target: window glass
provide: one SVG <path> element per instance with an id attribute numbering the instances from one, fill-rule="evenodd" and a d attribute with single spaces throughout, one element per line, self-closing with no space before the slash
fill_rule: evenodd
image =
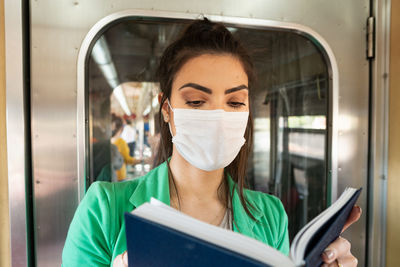
<path id="1" fill-rule="evenodd" d="M 254 143 L 252 153 L 249 159 L 248 184 L 251 189 L 266 192 L 278 196 L 282 201 L 288 214 L 291 239 L 301 227 L 324 209 L 327 205 L 328 187 L 328 127 L 329 79 L 327 63 L 320 49 L 312 41 L 297 33 L 285 30 L 250 28 L 231 25 L 228 29 L 244 43 L 253 58 L 257 73 L 257 82 L 250 92 L 254 125 Z M 157 98 L 158 88 L 155 77 L 155 71 L 161 55 L 166 46 L 176 37 L 188 21 L 154 20 L 139 20 L 132 19 L 113 23 L 95 42 L 86 67 L 87 116 L 89 121 L 87 130 L 88 146 L 88 185 L 96 180 L 119 181 L 138 178 L 152 169 L 159 138 L 157 115 L 159 107 Z"/>

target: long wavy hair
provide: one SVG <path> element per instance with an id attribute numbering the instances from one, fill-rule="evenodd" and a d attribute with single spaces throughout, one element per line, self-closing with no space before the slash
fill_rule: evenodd
<path id="1" fill-rule="evenodd" d="M 240 61 L 245 72 L 248 78 L 248 88 L 251 89 L 255 81 L 255 72 L 252 60 L 249 54 L 243 46 L 222 23 L 214 23 L 205 18 L 201 20 L 196 20 L 188 25 L 182 32 L 179 37 L 166 48 L 160 60 L 160 63 L 156 73 L 162 94 L 158 119 L 161 137 L 158 151 L 155 161 L 156 166 L 166 161 L 168 165 L 169 180 L 173 191 L 176 194 L 180 208 L 180 201 L 178 191 L 168 161 L 173 149 L 172 140 L 168 124 L 162 118 L 162 107 L 165 101 L 170 98 L 172 89 L 172 84 L 177 73 L 186 62 L 191 59 L 204 54 L 212 54 L 216 55 L 225 54 L 232 55 Z M 220 200 L 230 212 L 231 217 L 234 223 L 233 217 L 232 198 L 234 191 L 230 192 L 228 191 L 227 175 L 230 175 L 237 185 L 234 190 L 237 190 L 241 203 L 249 217 L 256 221 L 250 210 L 255 208 L 246 198 L 244 194 L 244 188 L 247 187 L 246 176 L 247 163 L 253 140 L 253 123 L 250 102 L 249 98 L 249 117 L 244 137 L 247 140 L 234 160 L 225 169 L 224 174 L 224 178 L 218 189 L 218 195 Z"/>

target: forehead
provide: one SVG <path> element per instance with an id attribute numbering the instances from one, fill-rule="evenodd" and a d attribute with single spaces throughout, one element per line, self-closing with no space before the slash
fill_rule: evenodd
<path id="1" fill-rule="evenodd" d="M 234 87 L 243 84 L 248 86 L 248 78 L 240 61 L 232 55 L 226 54 L 219 55 L 207 54 L 203 54 L 187 61 L 176 74 L 173 84 L 174 87 L 180 86 L 188 82 L 194 82 L 213 89 L 224 89 Z"/>

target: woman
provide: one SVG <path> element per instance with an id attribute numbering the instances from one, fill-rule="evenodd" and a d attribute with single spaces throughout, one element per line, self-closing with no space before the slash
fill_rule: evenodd
<path id="1" fill-rule="evenodd" d="M 159 96 L 160 108 L 160 126 L 161 138 L 158 156 L 160 165 L 143 177 L 136 180 L 120 183 L 94 183 L 79 206 L 70 227 L 63 254 L 63 266 L 87 265 L 108 266 L 112 263 L 116 266 L 127 266 L 126 246 L 123 213 L 128 212 L 154 197 L 179 210 L 202 221 L 239 232 L 259 240 L 287 254 L 289 249 L 287 217 L 281 202 L 275 197 L 262 193 L 244 189 L 246 165 L 252 139 L 252 121 L 250 112 L 249 93 L 254 82 L 254 70 L 250 58 L 242 46 L 223 25 L 214 23 L 205 19 L 191 23 L 178 39 L 166 49 L 161 59 L 158 74 L 161 92 Z M 322 257 L 329 266 L 355 266 L 357 261 L 350 252 L 350 243 L 341 237 L 331 244 Z M 354 208 L 346 227 L 359 218 L 361 212 L 359 208 Z"/>
<path id="2" fill-rule="evenodd" d="M 130 150 L 128 145 L 121 136 L 123 129 L 123 123 L 122 119 L 114 114 L 112 114 L 112 130 L 113 128 L 112 134 L 111 143 L 117 147 L 120 154 L 122 155 L 124 163 L 123 163 L 121 168 L 116 171 L 116 177 L 118 181 L 122 181 L 122 180 L 126 179 L 127 175 L 126 164 L 131 164 L 133 165 L 141 162 L 130 155 Z"/>

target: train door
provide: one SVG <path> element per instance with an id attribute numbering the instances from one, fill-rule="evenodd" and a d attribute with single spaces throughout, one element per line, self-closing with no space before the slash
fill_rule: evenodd
<path id="1" fill-rule="evenodd" d="M 234 5 L 221 1 L 205 1 L 195 4 L 189 1 L 96 1 L 30 1 L 31 26 L 30 33 L 31 124 L 33 197 L 33 236 L 35 248 L 35 260 L 38 266 L 53 266 L 61 263 L 61 253 L 70 221 L 79 202 L 89 185 L 96 180 L 113 180 L 134 179 L 152 169 L 158 139 L 157 116 L 158 108 L 157 95 L 158 89 L 154 71 L 163 50 L 186 24 L 204 14 L 211 20 L 224 22 L 232 33 L 242 40 L 254 59 L 258 75 L 258 82 L 251 93 L 254 118 L 254 145 L 248 172 L 249 187 L 276 195 L 282 199 L 289 217 L 291 238 L 307 222 L 329 205 L 346 186 L 366 187 L 368 163 L 368 62 L 366 58 L 365 25 L 369 12 L 369 1 L 337 1 L 333 2 L 307 1 L 267 1 L 255 3 L 236 1 Z M 130 155 L 141 160 L 126 166 L 122 174 L 114 139 L 116 126 L 120 123 L 131 126 Z M 366 239 L 366 218 L 364 217 L 345 234 L 352 240 L 353 252 L 364 266 Z M 367 194 L 360 199 L 361 206 L 365 207 Z"/>

